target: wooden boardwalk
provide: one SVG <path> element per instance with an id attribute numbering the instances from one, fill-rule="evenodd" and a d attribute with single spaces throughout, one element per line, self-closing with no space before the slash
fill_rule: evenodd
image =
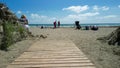
<path id="1" fill-rule="evenodd" d="M 81 50 L 79 50 L 73 42 L 69 40 L 50 40 L 46 41 L 39 41 L 35 43 L 26 51 L 22 54 L 13 62 L 9 65 L 8 66 L 7 68 L 96 68 L 94 64 L 85 56 Z"/>

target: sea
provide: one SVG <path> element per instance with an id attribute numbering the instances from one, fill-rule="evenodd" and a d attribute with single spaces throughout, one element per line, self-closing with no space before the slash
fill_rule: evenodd
<path id="1" fill-rule="evenodd" d="M 120 23 L 90 23 L 88 24 L 80 24 L 82 27 L 87 26 L 94 26 L 95 25 L 99 27 L 110 27 L 114 26 L 112 27 L 116 26 L 120 26 Z M 55 25 L 51 24 L 29 24 L 29 26 L 35 26 L 42 27 L 40 26 L 47 27 L 53 27 Z M 75 24 L 61 24 L 60 27 L 75 27 Z"/>

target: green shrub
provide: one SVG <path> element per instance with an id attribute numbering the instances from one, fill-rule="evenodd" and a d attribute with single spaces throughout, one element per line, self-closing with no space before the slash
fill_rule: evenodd
<path id="1" fill-rule="evenodd" d="M 13 33 L 15 30 L 14 25 L 8 22 L 4 22 L 3 27 L 4 32 L 4 36 L 2 40 L 2 46 L 1 44 L 0 49 L 4 50 L 8 48 L 12 43 L 13 45 L 14 40 L 13 42 Z"/>
<path id="2" fill-rule="evenodd" d="M 18 25 L 14 25 L 13 23 L 9 22 L 4 22 L 3 25 L 4 36 L 3 37 L 1 46 L 0 44 L 0 49 L 3 50 L 7 50 L 8 47 L 14 43 L 18 41 L 22 40 L 22 39 L 27 37 L 27 31 L 24 27 L 24 26 L 20 24 Z"/>
<path id="3" fill-rule="evenodd" d="M 20 24 L 17 28 L 19 33 L 20 33 L 21 38 L 26 38 L 26 32 L 27 32 L 25 28 L 21 25 Z"/>

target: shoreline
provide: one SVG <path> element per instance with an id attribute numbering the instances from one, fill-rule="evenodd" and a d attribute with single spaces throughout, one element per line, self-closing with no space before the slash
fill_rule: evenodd
<path id="1" fill-rule="evenodd" d="M 67 28 L 71 28 L 75 29 L 75 27 L 58 27 L 54 28 L 53 26 L 51 27 L 43 27 L 42 29 L 50 29 L 48 28 L 53 29 Z M 120 26 L 96 26 L 99 28 L 116 28 L 120 27 Z M 41 29 L 41 26 L 31 26 L 28 28 L 40 28 Z M 79 30 L 85 30 L 85 26 L 81 26 L 81 29 Z M 90 28 L 90 26 L 88 27 Z M 92 29 L 88 29 L 90 30 Z"/>
<path id="2" fill-rule="evenodd" d="M 94 26 L 95 25 L 99 27 L 119 27 L 120 25 L 120 23 L 88 23 L 84 24 L 80 23 L 80 24 L 82 27 L 89 26 Z M 49 27 L 53 27 L 55 25 L 52 24 L 29 24 L 29 26 L 36 26 L 41 27 L 39 26 Z M 75 23 L 71 23 L 73 24 L 60 24 L 60 27 L 75 27 Z M 56 25 L 57 27 L 58 25 L 59 24 Z"/>

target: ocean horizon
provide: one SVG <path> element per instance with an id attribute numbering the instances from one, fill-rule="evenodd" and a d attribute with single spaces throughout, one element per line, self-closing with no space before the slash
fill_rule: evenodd
<path id="1" fill-rule="evenodd" d="M 107 27 L 112 26 L 120 26 L 120 23 L 87 23 L 89 24 L 85 23 L 87 24 L 80 24 L 82 27 L 87 26 L 94 26 L 95 25 L 99 27 L 106 27 L 109 26 Z M 38 26 L 49 27 L 53 27 L 55 25 L 51 24 L 29 24 L 29 26 Z M 60 27 L 75 27 L 75 24 L 61 24 Z"/>

